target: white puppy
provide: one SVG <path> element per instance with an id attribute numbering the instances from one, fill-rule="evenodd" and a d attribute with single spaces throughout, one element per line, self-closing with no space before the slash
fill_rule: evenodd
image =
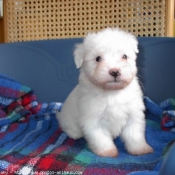
<path id="1" fill-rule="evenodd" d="M 77 68 L 80 68 L 79 84 L 75 88 L 70 94 L 64 104 L 61 113 L 56 114 L 60 125 L 70 138 L 77 139 L 84 137 L 86 140 L 91 150 L 97 155 L 102 156 L 114 157 L 118 156 L 118 151 L 113 141 L 114 138 L 121 136 L 122 139 L 128 152 L 134 155 L 139 155 L 153 152 L 153 150 L 147 143 L 145 139 L 145 119 L 144 112 L 145 108 L 142 99 L 142 93 L 136 76 L 137 72 L 136 61 L 136 53 L 138 53 L 138 49 L 137 47 L 138 43 L 135 37 L 129 33 L 120 30 L 116 28 L 112 29 L 108 28 L 96 33 L 92 33 L 87 35 L 82 43 L 77 45 L 74 54 L 75 61 Z"/>

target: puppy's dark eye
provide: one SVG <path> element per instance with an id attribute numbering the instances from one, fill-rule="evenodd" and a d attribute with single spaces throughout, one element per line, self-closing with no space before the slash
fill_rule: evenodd
<path id="1" fill-rule="evenodd" d="M 122 59 L 128 60 L 126 59 L 128 58 L 127 55 L 124 54 L 122 57 Z"/>
<path id="2" fill-rule="evenodd" d="M 103 59 L 99 56 L 97 57 L 96 58 L 96 62 L 99 62 Z"/>

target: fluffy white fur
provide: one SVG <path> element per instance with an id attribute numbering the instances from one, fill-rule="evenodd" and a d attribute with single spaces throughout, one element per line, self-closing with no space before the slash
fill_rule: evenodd
<path id="1" fill-rule="evenodd" d="M 77 45 L 74 54 L 75 61 L 77 68 L 80 68 L 79 84 L 75 88 L 70 94 L 64 104 L 61 113 L 56 113 L 61 127 L 71 138 L 76 139 L 83 137 L 87 140 L 90 149 L 96 154 L 100 156 L 117 157 L 119 151 L 112 140 L 120 135 L 128 152 L 134 155 L 139 155 L 153 152 L 153 150 L 147 143 L 145 139 L 145 119 L 144 112 L 145 108 L 142 99 L 142 93 L 136 76 L 137 72 L 136 61 L 136 53 L 138 53 L 138 49 L 137 47 L 138 43 L 135 37 L 131 34 L 116 28 L 111 29 L 110 28 L 97 32 L 99 33 L 92 33 L 87 35 L 82 43 Z"/>

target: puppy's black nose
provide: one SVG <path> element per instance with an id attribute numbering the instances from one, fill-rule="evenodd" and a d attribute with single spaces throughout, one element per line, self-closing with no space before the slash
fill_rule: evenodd
<path id="1" fill-rule="evenodd" d="M 110 70 L 109 73 L 109 74 L 115 78 L 121 75 L 120 71 L 116 69 L 112 69 L 114 70 Z"/>

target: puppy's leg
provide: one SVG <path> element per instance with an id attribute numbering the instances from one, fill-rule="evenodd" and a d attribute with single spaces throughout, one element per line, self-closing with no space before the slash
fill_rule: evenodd
<path id="1" fill-rule="evenodd" d="M 80 130 L 73 129 L 75 130 L 71 129 L 69 129 L 65 130 L 65 131 L 69 137 L 76 140 L 77 139 L 81 138 L 82 136 L 82 134 Z"/>
<path id="2" fill-rule="evenodd" d="M 78 86 L 76 86 L 74 90 L 70 93 L 63 106 L 62 107 L 61 112 L 57 112 L 56 114 L 58 121 L 59 124 L 62 130 L 66 132 L 70 138 L 77 139 L 81 138 L 83 135 L 81 128 L 79 127 L 78 120 L 78 116 L 79 116 L 77 108 L 78 108 L 77 102 L 77 98 L 79 91 Z"/>
<path id="3" fill-rule="evenodd" d="M 118 155 L 118 151 L 113 141 L 113 140 L 110 135 L 109 135 L 102 130 L 103 129 L 98 128 L 98 129 L 93 130 L 93 132 L 87 132 L 89 133 L 85 135 L 85 139 L 87 140 L 89 147 L 92 151 L 93 152 L 99 156 L 106 157 L 117 157 Z"/>
<path id="4" fill-rule="evenodd" d="M 56 115 L 58 119 L 59 124 L 62 130 L 66 132 L 69 137 L 73 139 L 78 139 L 82 137 L 83 135 L 82 131 L 81 130 L 78 125 L 78 124 L 74 118 L 74 120 L 70 120 L 73 118 L 68 118 L 69 115 L 64 115 L 62 114 L 61 118 L 59 112 L 57 112 Z M 73 117 L 75 118 L 74 115 Z"/>
<path id="5" fill-rule="evenodd" d="M 129 153 L 135 155 L 139 155 L 151 153 L 153 152 L 152 146 L 151 148 L 147 143 L 145 139 L 145 125 L 144 114 L 142 111 L 138 111 L 136 108 L 134 112 L 133 109 L 131 113 L 130 112 L 130 117 L 128 122 L 127 124 L 122 131 L 121 136 L 123 140 L 125 143 L 126 148 Z"/>

